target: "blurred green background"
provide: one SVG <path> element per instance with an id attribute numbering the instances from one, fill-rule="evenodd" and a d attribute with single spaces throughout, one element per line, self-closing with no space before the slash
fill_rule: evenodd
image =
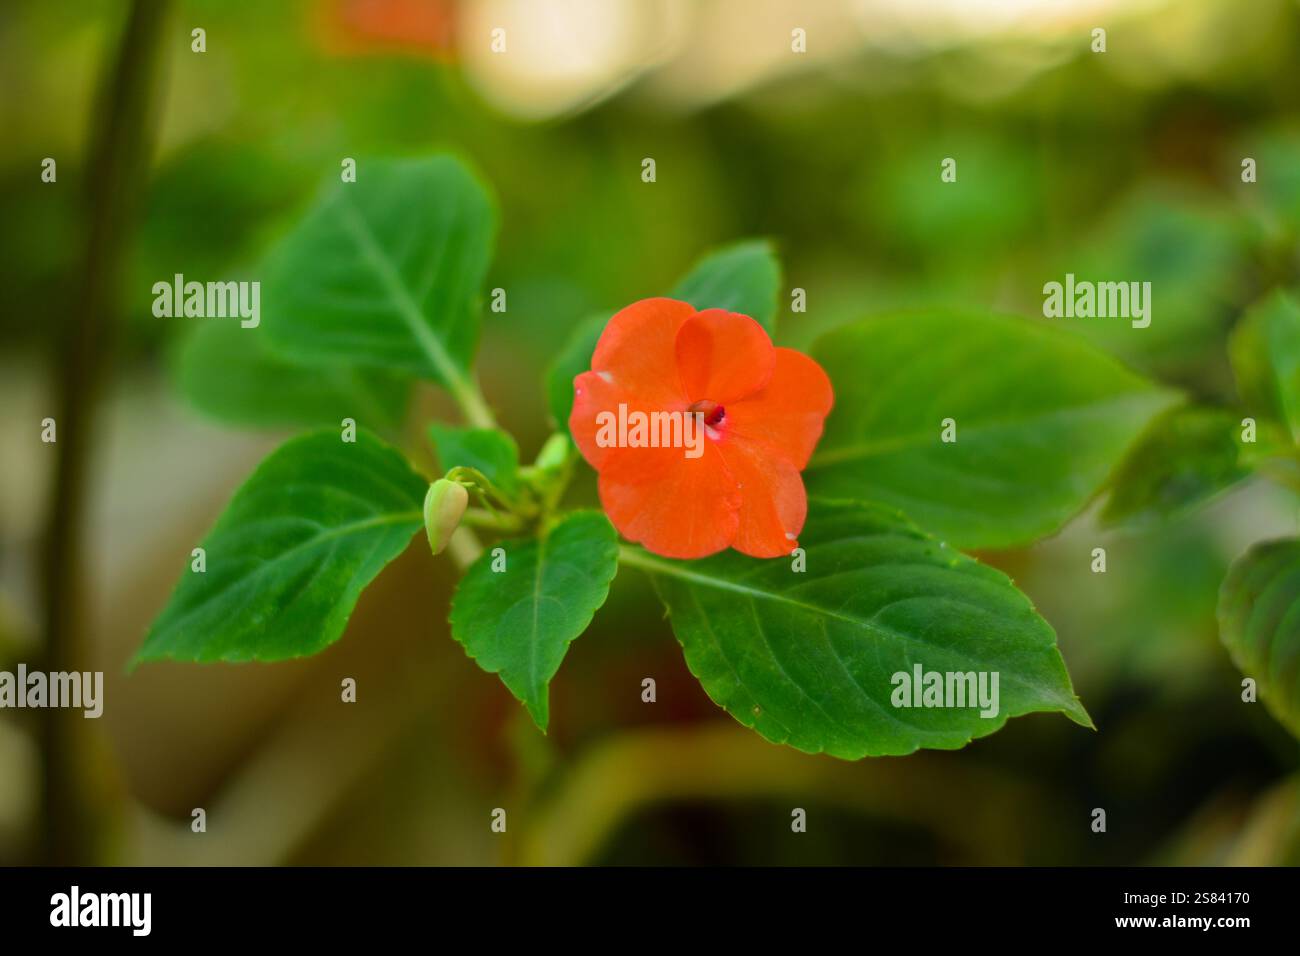
<path id="1" fill-rule="evenodd" d="M 543 739 L 497 680 L 479 670 L 449 637 L 445 620 L 454 571 L 414 546 L 364 595 L 344 639 L 316 659 L 266 666 L 125 665 L 200 537 L 251 466 L 285 436 L 221 426 L 184 405 L 169 381 L 170 360 L 190 320 L 154 318 L 150 285 L 167 278 L 243 278 L 345 158 L 455 150 L 496 189 L 503 223 L 488 286 L 508 289 L 508 312 L 485 312 L 480 364 L 484 390 L 528 457 L 549 433 L 540 375 L 571 329 L 592 312 L 665 291 L 708 248 L 742 237 L 769 236 L 785 263 L 785 288 L 807 289 L 808 312 L 792 315 L 784 292 L 778 338 L 804 348 L 824 329 L 877 311 L 936 303 L 991 308 L 1041 320 L 1042 284 L 1067 272 L 1154 283 L 1152 328 L 1078 326 L 1128 363 L 1214 404 L 1235 401 L 1224 344 L 1243 308 L 1270 287 L 1300 280 L 1300 3 L 1290 0 L 1148 2 L 625 0 L 332 0 L 256 3 L 191 0 L 161 5 L 159 108 L 146 185 L 112 287 L 113 348 L 99 357 L 106 387 L 96 393 L 83 548 L 59 561 L 82 581 L 89 669 L 105 670 L 106 707 L 78 761 L 94 820 L 80 822 L 81 863 L 1294 863 L 1300 860 L 1300 791 L 1296 744 L 1259 705 L 1246 705 L 1213 619 L 1218 586 L 1230 560 L 1253 540 L 1298 530 L 1296 500 L 1262 481 L 1246 482 L 1185 519 L 1137 533 L 1100 532 L 1090 511 L 1060 535 L 1025 551 L 980 555 L 1011 573 L 1051 623 L 1097 734 L 1050 715 L 1024 717 L 962 751 L 847 763 L 767 745 L 716 709 L 686 670 L 666 622 L 647 616 L 647 581 L 628 569 L 552 684 L 552 732 Z M 56 331 L 74 312 L 88 232 L 85 196 L 114 185 L 85 160 L 130 4 L 20 0 L 1 7 L 0 287 L 0 669 L 38 657 L 42 641 L 39 553 L 52 501 L 54 456 L 38 435 L 57 393 Z M 46 860 L 41 713 L 0 711 L 0 864 Z M 407 430 L 450 406 L 431 390 L 420 395 Z M 1090 573 L 1090 550 L 1108 548 L 1109 573 Z M 790 833 L 791 808 L 809 810 L 808 833 Z M 342 678 L 358 679 L 358 703 L 339 703 Z M 957 158 L 958 182 L 939 184 L 942 158 Z M 508 810 L 508 835 L 489 831 L 493 808 Z M 57 158 L 58 183 L 41 183 L 42 158 Z M 657 679 L 658 703 L 641 703 L 642 678 Z M 1090 831 L 1092 808 L 1107 809 L 1108 833 Z M 791 53 L 791 29 L 807 30 L 807 54 Z M 1245 156 L 1257 159 L 1258 183 L 1240 182 Z M 1091 30 L 1107 28 L 1107 52 L 1091 52 Z M 207 810 L 207 833 L 190 831 L 194 807 Z M 641 182 L 642 158 L 656 159 L 657 182 Z M 506 29 L 507 53 L 489 50 L 496 26 Z M 193 28 L 206 30 L 206 53 L 191 52 Z"/>

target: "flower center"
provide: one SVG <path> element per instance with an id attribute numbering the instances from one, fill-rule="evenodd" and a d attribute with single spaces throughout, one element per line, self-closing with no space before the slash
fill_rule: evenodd
<path id="1" fill-rule="evenodd" d="M 725 416 L 725 407 L 712 401 L 703 400 L 693 403 L 689 408 L 689 412 L 702 414 L 705 426 L 712 428 L 718 428 Z"/>

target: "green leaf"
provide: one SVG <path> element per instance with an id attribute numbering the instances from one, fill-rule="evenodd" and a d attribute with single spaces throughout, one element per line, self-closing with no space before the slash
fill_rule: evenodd
<path id="1" fill-rule="evenodd" d="M 723 247 L 705 256 L 677 286 L 671 294 L 672 298 L 688 302 L 698 310 L 718 308 L 747 315 L 759 322 L 771 336 L 775 334 L 778 291 L 781 279 L 780 266 L 769 242 L 765 240 L 748 240 Z"/>
<path id="2" fill-rule="evenodd" d="M 1179 407 L 1159 417 L 1121 465 L 1112 481 L 1111 493 L 1101 516 L 1103 524 L 1149 524 L 1175 517 L 1233 485 L 1251 473 L 1243 463 L 1238 436 L 1241 432 L 1238 417 L 1219 409 Z"/>
<path id="3" fill-rule="evenodd" d="M 625 561 L 650 570 L 690 669 L 713 701 L 768 740 L 811 753 L 823 752 L 846 759 L 910 753 L 919 748 L 954 749 L 999 729 L 1008 718 L 1036 711 L 1056 711 L 1087 727 L 1092 723 L 1074 694 L 1051 628 L 1004 574 L 960 554 L 912 526 L 901 515 L 879 506 L 815 500 L 800 542 L 806 552 L 806 570 L 797 572 L 791 559 L 757 560 L 732 552 L 695 562 L 678 562 L 626 548 Z M 997 714 L 982 718 L 978 707 L 898 707 L 896 674 L 913 675 L 918 664 L 924 672 L 980 674 L 998 674 Z"/>
<path id="4" fill-rule="evenodd" d="M 506 686 L 526 707 L 537 725 L 545 731 L 549 720 L 548 688 L 572 641 L 587 628 L 596 610 L 605 602 L 611 582 L 617 571 L 617 536 L 607 519 L 600 512 L 579 511 L 568 514 L 540 537 L 502 542 L 503 557 L 487 551 L 468 569 L 453 600 L 450 619 L 453 636 L 484 671 L 499 674 Z"/>
<path id="5" fill-rule="evenodd" d="M 1177 396 L 1146 381 L 1076 337 L 1014 318 L 937 309 L 873 318 L 832 332 L 817 341 L 812 353 L 828 372 L 835 390 L 835 407 L 805 477 L 810 491 L 823 497 L 880 501 L 900 509 L 919 524 L 962 548 L 1001 548 L 1025 544 L 1059 529 L 1101 488 L 1114 466 L 1154 416 L 1174 402 Z M 956 442 L 942 441 L 944 420 L 954 420 Z"/>
<path id="6" fill-rule="evenodd" d="M 302 363 L 351 363 L 404 371 L 436 381 L 453 391 L 460 391 L 477 344 L 481 287 L 491 255 L 497 215 L 484 187 L 461 163 L 447 156 L 429 159 L 378 161 L 360 163 L 356 183 L 335 183 L 267 259 L 263 283 L 263 324 L 277 352 Z"/>
<path id="7" fill-rule="evenodd" d="M 553 427 L 567 431 L 574 398 L 574 379 L 580 374 L 590 370 L 592 357 L 599 338 L 613 313 L 603 312 L 589 316 L 574 329 L 562 350 L 552 362 L 546 374 L 546 388 L 548 403 L 553 420 Z"/>
<path id="8" fill-rule="evenodd" d="M 1221 638 L 1244 676 L 1255 679 L 1262 700 L 1273 715 L 1296 736 L 1300 738 L 1300 539 L 1280 539 L 1255 545 L 1232 565 L 1220 591 L 1218 614 Z"/>
<path id="9" fill-rule="evenodd" d="M 387 563 L 399 555 L 423 525 L 422 505 L 428 483 L 411 469 L 401 454 L 366 432 L 358 429 L 355 443 L 343 442 L 337 428 L 293 438 L 270 455 L 243 484 L 203 543 L 205 570 L 197 572 L 192 561 L 167 605 L 150 630 L 136 660 L 235 661 L 275 661 L 317 653 L 340 637 L 359 595 Z"/>
<path id="10" fill-rule="evenodd" d="M 513 496 L 518 489 L 519 454 L 517 444 L 512 436 L 498 429 L 453 427 L 435 423 L 429 426 L 429 435 L 436 449 L 439 463 L 444 472 L 459 466 L 474 468 L 508 496 Z"/>
<path id="11" fill-rule="evenodd" d="M 1288 293 L 1277 290 L 1251 308 L 1233 332 L 1229 349 L 1240 396 L 1251 412 L 1287 425 L 1293 440 L 1300 442 L 1300 304 Z"/>
<path id="12" fill-rule="evenodd" d="M 342 365 L 306 366 L 276 357 L 268 349 L 261 328 L 244 329 L 236 322 L 216 321 L 199 326 L 181 345 L 174 368 L 179 389 L 198 409 L 218 419 L 239 424 L 259 426 L 308 425 L 336 425 L 347 416 L 362 424 L 379 430 L 394 429 L 403 419 L 410 392 L 410 380 L 380 369 L 359 369 Z"/>
<path id="13" fill-rule="evenodd" d="M 1272 230 L 1276 232 L 1279 243 L 1293 242 L 1300 225 L 1300 127 L 1294 119 L 1287 118 L 1264 126 L 1251 124 L 1228 155 L 1254 158 L 1261 173 L 1257 182 L 1232 184 L 1249 212 L 1258 217 Z"/>
<path id="14" fill-rule="evenodd" d="M 1048 277 L 1062 283 L 1069 272 L 1079 281 L 1150 281 L 1151 294 L 1150 326 L 1136 329 L 1124 318 L 1041 319 L 1046 323 L 1062 324 L 1145 373 L 1156 374 L 1200 367 L 1205 355 L 1220 352 L 1225 331 L 1243 291 L 1242 276 L 1248 273 L 1247 250 L 1241 210 L 1207 190 L 1155 182 L 1142 184 L 1118 200 L 1097 227 L 1084 233 L 1078 242 L 1058 255 Z"/>

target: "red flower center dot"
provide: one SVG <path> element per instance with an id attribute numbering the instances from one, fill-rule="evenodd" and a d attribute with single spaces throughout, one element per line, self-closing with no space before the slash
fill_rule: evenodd
<path id="1" fill-rule="evenodd" d="M 723 420 L 725 416 L 725 407 L 712 401 L 702 400 L 692 404 L 688 410 L 692 413 L 698 413 L 703 415 L 703 422 L 707 427 L 716 428 Z"/>

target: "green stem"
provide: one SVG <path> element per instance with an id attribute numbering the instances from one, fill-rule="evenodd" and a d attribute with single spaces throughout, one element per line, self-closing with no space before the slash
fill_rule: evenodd
<path id="1" fill-rule="evenodd" d="M 498 515 L 481 508 L 468 508 L 462 517 L 462 523 L 467 526 L 505 533 L 517 531 L 523 527 L 523 522 L 517 518 L 507 515 Z"/>
<path id="2" fill-rule="evenodd" d="M 487 403 L 477 382 L 470 375 L 456 377 L 449 388 L 468 424 L 478 428 L 494 429 L 498 427 L 495 417 Z"/>
<path id="3" fill-rule="evenodd" d="M 702 578 L 687 571 L 679 565 L 669 560 L 657 558 L 638 546 L 619 544 L 618 560 L 620 564 L 638 568 L 651 573 L 661 573 L 685 579 L 699 578 L 709 583 L 714 583 L 712 579 Z"/>
<path id="4" fill-rule="evenodd" d="M 492 500 L 508 513 L 516 513 L 523 517 L 529 514 L 530 510 L 524 506 L 525 502 L 517 501 L 507 496 L 498 488 L 479 470 L 471 466 L 457 466 L 450 469 L 444 477 L 448 480 L 471 486 L 479 491 L 488 507 L 492 510 Z"/>
<path id="5" fill-rule="evenodd" d="M 568 455 L 555 478 L 549 487 L 543 501 L 543 512 L 549 516 L 554 513 L 559 507 L 561 501 L 573 478 L 575 455 Z"/>
<path id="6" fill-rule="evenodd" d="M 52 672 L 91 670 L 92 662 L 83 610 L 85 598 L 84 565 L 93 557 L 84 553 L 84 523 L 96 403 L 108 376 L 116 299 L 134 211 L 146 184 L 149 155 L 157 120 L 163 42 L 170 20 L 167 0 L 136 0 L 131 8 L 113 63 L 109 65 L 95 110 L 85 171 L 88 184 L 88 219 L 83 260 L 78 264 L 76 290 L 58 335 L 57 462 L 43 558 L 44 619 L 44 667 Z M 42 830 L 44 863 L 86 865 L 94 862 L 113 817 L 113 786 L 96 771 L 101 741 L 90 732 L 78 711 L 49 709 L 42 716 L 43 804 Z"/>

